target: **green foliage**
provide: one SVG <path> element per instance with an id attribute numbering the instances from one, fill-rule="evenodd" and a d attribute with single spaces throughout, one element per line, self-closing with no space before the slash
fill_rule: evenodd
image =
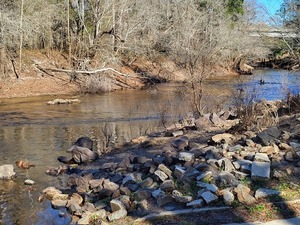
<path id="1" fill-rule="evenodd" d="M 263 204 L 258 204 L 260 205 L 256 205 L 248 207 L 248 210 L 250 214 L 259 213 L 261 213 L 266 210 L 266 206 Z"/>
<path id="2" fill-rule="evenodd" d="M 243 3 L 244 5 L 244 0 L 227 0 L 226 5 L 227 13 L 232 17 L 230 18 L 234 21 L 237 21 L 239 15 L 243 15 L 244 13 L 244 8 Z"/>

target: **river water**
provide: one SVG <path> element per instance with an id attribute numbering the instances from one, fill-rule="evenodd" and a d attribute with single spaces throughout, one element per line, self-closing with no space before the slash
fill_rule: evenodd
<path id="1" fill-rule="evenodd" d="M 95 142 L 95 150 L 102 152 L 106 146 L 111 146 L 129 141 L 135 137 L 161 129 L 164 119 L 178 119 L 188 113 L 186 96 L 178 94 L 178 87 L 171 85 L 159 85 L 154 88 L 146 90 L 125 91 L 98 95 L 72 96 L 53 96 L 18 99 L 6 99 L 0 100 L 0 165 L 11 164 L 18 160 L 25 160 L 36 164 L 36 168 L 31 168 L 28 173 L 15 167 L 17 178 L 12 181 L 0 181 L 0 224 L 22 225 L 41 224 L 69 224 L 70 218 L 60 217 L 58 210 L 54 210 L 47 201 L 38 204 L 37 200 L 44 188 L 55 185 L 62 181 L 58 178 L 45 175 L 45 171 L 51 167 L 56 167 L 60 165 L 56 158 L 61 155 L 68 155 L 65 151 L 78 138 L 82 136 L 90 136 Z M 296 72 L 276 70 L 258 70 L 251 76 L 244 76 L 225 79 L 208 81 L 205 90 L 205 104 L 209 107 L 223 104 L 230 105 L 230 96 L 240 90 L 249 95 L 255 93 L 255 99 L 265 98 L 269 100 L 283 99 L 289 91 L 293 93 L 299 93 L 300 81 L 300 73 Z M 47 105 L 46 102 L 58 98 L 79 98 L 82 102 L 78 104 L 60 105 Z M 24 185 L 24 180 L 29 177 L 37 183 L 32 186 Z M 264 79 L 264 84 L 260 84 L 260 79 Z M 108 142 L 106 137 L 112 137 Z"/>

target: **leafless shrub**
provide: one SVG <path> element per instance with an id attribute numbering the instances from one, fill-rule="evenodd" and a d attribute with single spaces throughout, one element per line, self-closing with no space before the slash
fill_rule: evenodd
<path id="1" fill-rule="evenodd" d="M 113 87 L 113 81 L 112 79 L 105 76 L 95 75 L 94 75 L 86 78 L 83 84 L 81 84 L 81 91 L 84 93 L 93 93 L 91 94 L 99 93 L 103 93 L 107 92 L 112 91 Z"/>
<path id="2" fill-rule="evenodd" d="M 299 113 L 300 111 L 300 94 L 298 93 L 299 94 L 294 94 L 288 93 L 287 98 L 287 104 L 290 112 L 293 113 Z"/>
<path id="3" fill-rule="evenodd" d="M 237 115 L 240 120 L 239 124 L 234 129 L 241 130 L 254 130 L 258 131 L 265 127 L 269 127 L 278 123 L 278 108 L 275 102 L 265 101 L 267 100 L 263 99 L 257 102 L 255 101 L 258 94 L 259 93 L 255 90 L 248 91 L 243 89 L 238 89 L 233 98 L 234 104 L 233 104 L 236 111 Z"/>
<path id="4" fill-rule="evenodd" d="M 101 127 L 101 131 L 102 133 L 104 138 L 103 141 L 103 150 L 100 152 L 103 153 L 108 152 L 110 147 L 114 147 L 113 146 L 115 142 L 116 135 L 115 128 L 115 124 L 106 122 L 102 128 Z"/>

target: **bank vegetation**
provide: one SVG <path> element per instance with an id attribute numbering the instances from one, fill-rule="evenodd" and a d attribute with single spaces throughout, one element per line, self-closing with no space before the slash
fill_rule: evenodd
<path id="1" fill-rule="evenodd" d="M 28 76 L 49 77 L 73 83 L 83 92 L 95 93 L 127 88 L 139 88 L 151 83 L 170 81 L 185 81 L 189 98 L 194 111 L 201 115 L 202 108 L 203 81 L 212 76 L 222 76 L 231 72 L 251 73 L 253 68 L 247 64 L 248 59 L 267 57 L 270 49 L 263 44 L 263 39 L 249 36 L 249 29 L 256 25 L 254 21 L 258 18 L 254 3 L 249 3 L 243 0 L 195 0 L 173 1 L 157 0 L 153 1 L 141 0 L 40 0 L 33 1 L 25 0 L 3 0 L 0 7 L 0 80 L 11 79 L 21 79 Z"/>

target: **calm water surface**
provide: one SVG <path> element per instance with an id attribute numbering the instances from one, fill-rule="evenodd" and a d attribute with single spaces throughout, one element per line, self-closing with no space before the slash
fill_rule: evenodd
<path id="1" fill-rule="evenodd" d="M 170 85 L 162 85 L 155 89 L 144 91 L 128 91 L 99 95 L 77 96 L 83 103 L 78 104 L 62 105 L 46 105 L 47 101 L 52 100 L 57 97 L 40 97 L 0 101 L 0 165 L 7 164 L 13 164 L 17 160 L 27 160 L 36 164 L 35 168 L 30 169 L 28 174 L 16 168 L 17 178 L 12 181 L 0 181 L 0 224 L 19 224 L 23 225 L 36 224 L 69 224 L 70 218 L 58 217 L 59 211 L 51 209 L 49 202 L 38 203 L 37 198 L 45 187 L 59 185 L 60 179 L 45 175 L 45 171 L 51 167 L 56 167 L 60 165 L 56 158 L 61 155 L 67 155 L 65 151 L 79 136 L 89 136 L 95 141 L 96 149 L 101 151 L 106 143 L 103 134 L 109 132 L 114 138 L 112 142 L 116 144 L 126 142 L 135 137 L 160 129 L 158 123 L 162 113 L 167 108 L 168 115 L 174 118 L 185 114 L 188 102 L 175 92 L 176 88 Z M 207 82 L 206 95 L 206 104 L 210 106 L 213 98 L 216 103 L 224 102 L 223 98 L 228 100 L 228 95 L 238 89 L 242 89 L 247 93 L 256 93 L 256 98 L 265 98 L 269 100 L 281 99 L 285 97 L 287 91 L 298 92 L 300 84 L 300 73 L 274 70 L 255 71 L 254 76 L 243 76 L 226 80 L 216 80 Z M 31 187 L 23 184 L 28 176 L 37 183 Z M 76 97 L 76 96 L 56 96 L 61 98 Z M 259 84 L 260 79 L 265 81 L 264 85 Z"/>

